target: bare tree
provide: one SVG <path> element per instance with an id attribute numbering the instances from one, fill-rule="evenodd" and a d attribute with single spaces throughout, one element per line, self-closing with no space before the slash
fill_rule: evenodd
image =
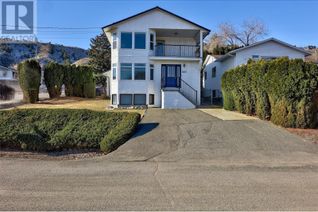
<path id="1" fill-rule="evenodd" d="M 222 36 L 224 40 L 226 40 L 229 45 L 236 45 L 236 37 L 237 33 L 235 28 L 231 23 L 227 23 L 227 22 L 219 25 L 220 36 Z"/>
<path id="2" fill-rule="evenodd" d="M 240 29 L 235 28 L 233 24 L 229 23 L 223 23 L 219 25 L 219 29 L 220 33 L 219 34 L 227 41 L 229 45 L 234 45 L 238 42 L 243 45 L 247 46 L 257 41 L 261 38 L 267 35 L 267 30 L 265 25 L 262 21 L 255 19 L 251 19 L 253 20 L 248 20 L 244 21 Z"/>
<path id="3" fill-rule="evenodd" d="M 218 47 L 226 46 L 227 44 L 225 40 L 224 40 L 222 36 L 221 36 L 216 33 L 212 33 L 212 34 L 208 39 L 207 37 L 208 41 L 205 46 L 206 47 L 204 47 L 207 52 L 213 52 L 214 49 Z"/>

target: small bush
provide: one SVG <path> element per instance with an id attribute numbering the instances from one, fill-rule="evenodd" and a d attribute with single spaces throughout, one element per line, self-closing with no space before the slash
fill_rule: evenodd
<path id="1" fill-rule="evenodd" d="M 19 64 L 18 67 L 19 83 L 21 88 L 23 92 L 23 98 L 25 102 L 30 103 L 35 103 L 39 98 L 39 90 L 41 79 L 41 68 L 38 62 L 34 60 L 28 60 Z"/>
<path id="2" fill-rule="evenodd" d="M 55 98 L 60 97 L 61 93 L 61 89 L 63 84 L 64 74 L 64 68 L 63 66 L 58 64 L 59 63 L 50 62 L 45 66 L 44 73 L 44 79 L 50 98 Z"/>
<path id="3" fill-rule="evenodd" d="M 12 88 L 6 85 L 4 85 L 0 84 L 0 100 L 9 100 L 14 98 L 15 90 Z"/>
<path id="4" fill-rule="evenodd" d="M 133 133 L 140 119 L 140 115 L 136 113 L 97 112 L 88 110 L 56 109 L 25 109 L 21 110 L 0 111 L 0 147 L 13 149 L 39 151 L 48 151 L 68 149 L 95 149 L 103 147 L 103 151 L 108 152 L 113 150 L 128 140 Z"/>

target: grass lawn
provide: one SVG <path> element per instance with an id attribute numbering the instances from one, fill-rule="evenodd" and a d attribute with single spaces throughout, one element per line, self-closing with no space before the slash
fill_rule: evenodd
<path id="1" fill-rule="evenodd" d="M 87 109 L 96 111 L 125 112 L 136 112 L 143 116 L 145 112 L 145 110 L 141 109 L 128 109 L 130 110 L 122 109 L 115 109 L 111 110 L 107 109 L 108 104 L 109 106 L 110 101 L 102 98 L 89 99 L 76 97 L 59 97 L 61 98 L 42 100 L 35 104 L 25 104 L 15 107 L 18 109 L 30 109 L 34 108 L 49 109 Z"/>

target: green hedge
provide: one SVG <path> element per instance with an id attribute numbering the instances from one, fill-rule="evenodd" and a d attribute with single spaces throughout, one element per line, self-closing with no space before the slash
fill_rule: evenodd
<path id="1" fill-rule="evenodd" d="M 28 60 L 19 64 L 18 67 L 19 83 L 21 88 L 23 92 L 23 100 L 28 103 L 35 103 L 39 98 L 39 90 L 41 79 L 41 68 L 39 64 L 36 60 Z"/>
<path id="2" fill-rule="evenodd" d="M 61 89 L 63 84 L 64 74 L 64 67 L 57 63 L 51 62 L 47 64 L 44 69 L 44 79 L 50 98 L 53 98 L 60 97 L 61 93 Z"/>
<path id="3" fill-rule="evenodd" d="M 100 149 L 104 152 L 109 152 L 114 150 L 124 143 L 130 138 L 137 127 L 140 117 L 137 116 L 133 114 L 128 114 L 123 120 L 121 125 L 118 125 L 107 134 L 101 142 L 100 145 Z"/>
<path id="4" fill-rule="evenodd" d="M 66 65 L 68 66 L 64 66 L 65 72 L 64 70 L 65 75 L 64 80 L 65 88 L 65 92 L 66 96 L 72 96 L 88 98 L 94 98 L 96 95 L 96 84 L 94 74 L 94 72 L 92 68 L 88 66 L 79 66 L 77 67 L 73 65 Z"/>
<path id="5" fill-rule="evenodd" d="M 278 125 L 286 127 L 312 128 L 316 126 L 316 116 L 317 110 L 315 102 L 315 94 L 318 84 L 318 66 L 312 63 L 307 63 L 300 59 L 289 60 L 288 58 L 281 58 L 270 61 L 251 61 L 246 65 L 239 66 L 224 73 L 222 77 L 222 82 L 223 104 L 225 109 L 230 110 L 235 110 L 250 115 L 256 115 L 260 118 L 269 120 Z"/>
<path id="6" fill-rule="evenodd" d="M 68 149 L 96 149 L 101 147 L 101 151 L 109 152 L 115 149 L 120 145 L 127 141 L 134 131 L 140 119 L 140 115 L 136 113 L 97 112 L 88 110 L 56 109 L 25 109 L 21 110 L 0 111 L 0 147 L 4 148 L 28 150 L 39 151 L 48 151 Z"/>

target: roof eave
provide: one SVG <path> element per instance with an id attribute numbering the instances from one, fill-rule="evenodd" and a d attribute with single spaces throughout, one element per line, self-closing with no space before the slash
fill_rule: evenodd
<path id="1" fill-rule="evenodd" d="M 210 32 L 210 30 L 200 25 L 193 22 L 178 15 L 171 12 L 160 7 L 156 6 L 156 7 L 151 8 L 142 12 L 138 13 L 134 15 L 113 23 L 102 27 L 102 29 L 104 32 L 106 28 L 119 24 L 125 21 L 129 20 L 138 16 L 149 12 L 157 9 L 167 13 L 171 15 L 181 19 L 194 25 L 206 31 L 208 33 L 204 36 L 207 36 Z"/>

